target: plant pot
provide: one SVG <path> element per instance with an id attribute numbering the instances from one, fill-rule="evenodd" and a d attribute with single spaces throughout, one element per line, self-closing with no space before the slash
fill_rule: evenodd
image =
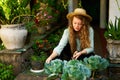
<path id="1" fill-rule="evenodd" d="M 22 48 L 24 46 L 26 39 L 28 31 L 25 29 L 24 25 L 20 24 L 13 24 L 9 25 L 1 25 L 0 34 L 1 39 L 6 49 L 10 49 L 10 50 Z"/>
<path id="2" fill-rule="evenodd" d="M 119 60 L 120 61 L 120 40 L 114 40 L 108 39 L 107 42 L 107 49 L 109 53 L 109 58 L 112 60 Z M 119 63 L 120 63 L 120 62 L 119 62 Z"/>
<path id="3" fill-rule="evenodd" d="M 44 67 L 44 63 L 42 62 L 37 61 L 33 61 L 31 62 L 32 70 L 42 70 Z"/>

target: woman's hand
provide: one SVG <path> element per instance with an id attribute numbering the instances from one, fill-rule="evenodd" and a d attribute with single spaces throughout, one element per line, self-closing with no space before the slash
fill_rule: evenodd
<path id="1" fill-rule="evenodd" d="M 46 63 L 50 63 L 51 59 L 52 60 L 49 56 L 46 60 Z"/>
<path id="2" fill-rule="evenodd" d="M 79 59 L 77 58 L 83 54 L 87 54 L 87 51 L 85 49 L 79 52 L 77 51 L 74 52 L 72 59 Z"/>
<path id="3" fill-rule="evenodd" d="M 76 59 L 75 60 L 83 53 L 76 51 L 75 51 L 73 55 L 72 59 Z"/>
<path id="4" fill-rule="evenodd" d="M 53 53 L 46 59 L 46 63 L 51 63 L 49 62 L 57 56 L 57 54 L 54 50 Z"/>

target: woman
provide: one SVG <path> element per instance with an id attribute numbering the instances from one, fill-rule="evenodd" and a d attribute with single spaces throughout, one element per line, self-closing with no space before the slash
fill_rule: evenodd
<path id="1" fill-rule="evenodd" d="M 62 37 L 57 47 L 55 47 L 52 54 L 47 58 L 46 63 L 48 63 L 53 59 L 56 57 L 61 55 L 61 53 L 67 44 L 69 43 L 71 51 L 71 59 L 79 59 L 81 56 L 84 57 L 91 54 L 92 53 L 94 52 L 94 32 L 91 26 L 90 27 L 90 23 L 92 19 L 92 17 L 86 13 L 86 11 L 82 8 L 77 8 L 74 10 L 75 11 L 67 14 L 67 18 L 69 21 L 69 27 L 66 29 L 65 29 Z M 85 56 L 83 56 L 84 54 Z"/>

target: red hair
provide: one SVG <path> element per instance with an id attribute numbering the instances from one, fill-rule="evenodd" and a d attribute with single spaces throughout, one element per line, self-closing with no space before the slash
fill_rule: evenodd
<path id="1" fill-rule="evenodd" d="M 76 34 L 78 34 L 78 37 L 81 43 L 80 47 L 82 50 L 88 47 L 90 47 L 89 33 L 89 22 L 85 17 L 81 16 L 74 16 L 70 19 L 72 20 L 69 20 L 69 28 L 68 26 L 70 34 L 69 37 L 69 41 L 71 49 L 72 54 L 73 53 L 76 51 L 76 46 L 77 48 L 76 44 L 77 46 L 76 41 Z M 84 24 L 79 32 L 75 32 L 72 25 L 73 17 L 79 18 L 79 19 L 83 21 Z"/>

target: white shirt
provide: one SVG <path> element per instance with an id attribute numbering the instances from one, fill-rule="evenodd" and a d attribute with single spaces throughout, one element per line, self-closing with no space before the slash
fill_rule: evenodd
<path id="1" fill-rule="evenodd" d="M 62 51 L 69 41 L 69 32 L 68 28 L 66 29 L 65 29 L 61 39 L 59 43 L 54 49 L 53 51 L 57 52 L 58 55 L 60 55 Z M 91 26 L 89 29 L 89 33 L 90 37 L 89 35 L 90 43 L 90 47 L 89 48 L 85 48 L 85 51 L 86 49 L 87 53 L 90 53 L 94 51 L 94 32 Z M 81 44 L 79 39 L 76 39 L 77 45 L 77 51 L 80 51 L 81 50 L 80 45 Z"/>

